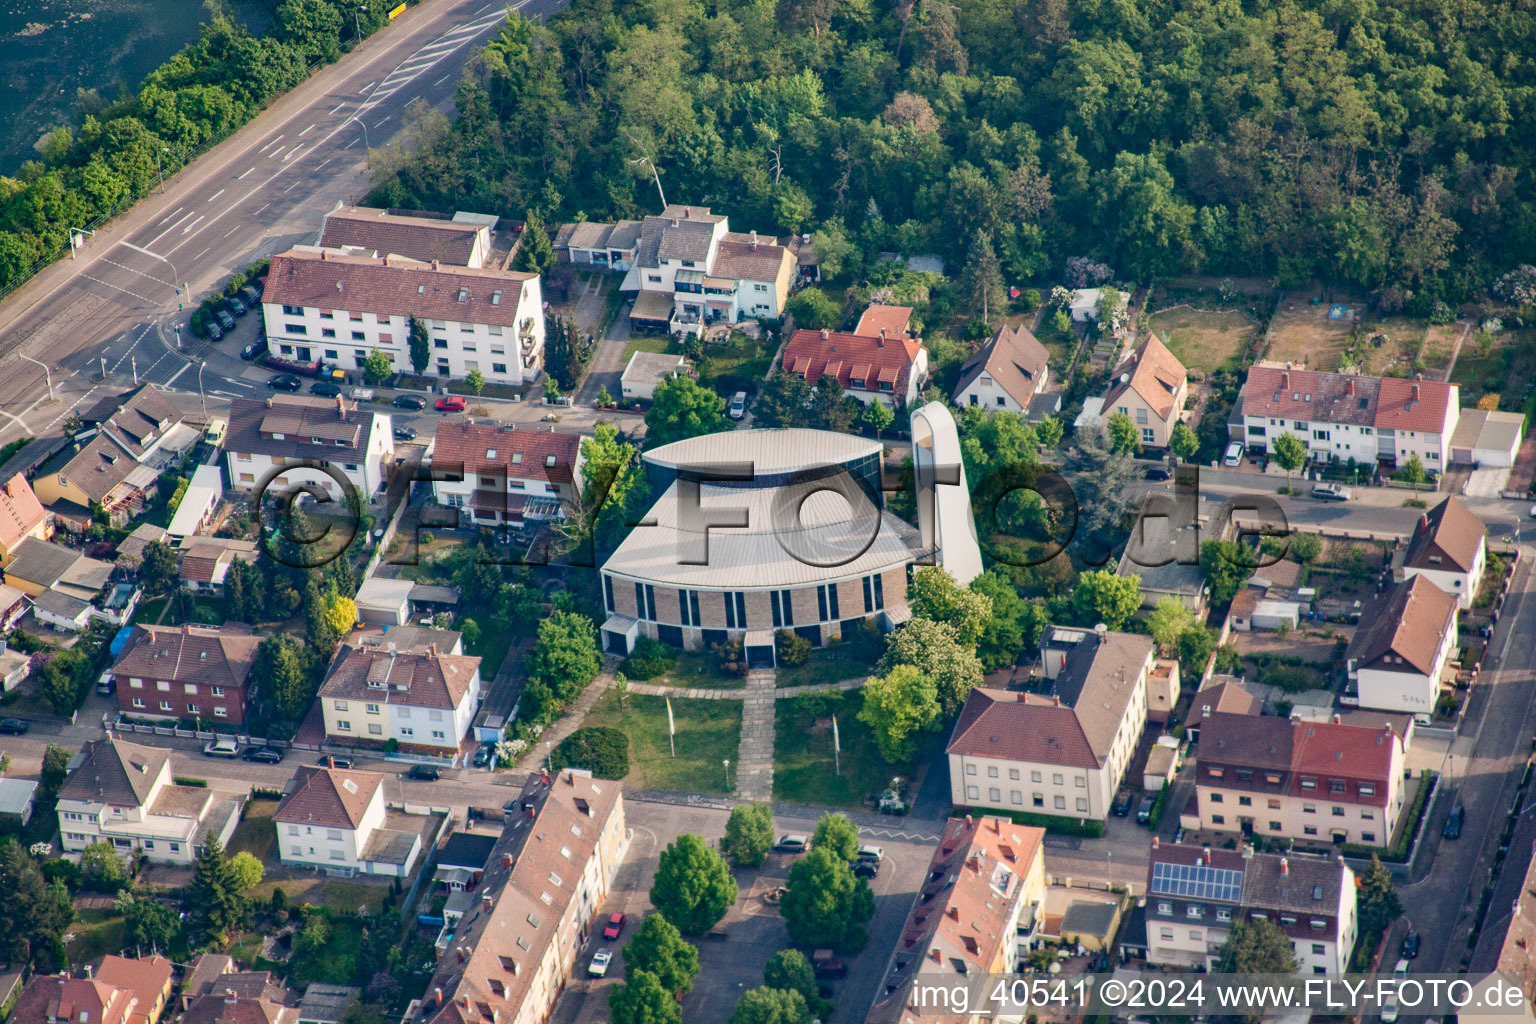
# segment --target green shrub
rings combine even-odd
[[[551,766],[557,771],[566,767],[574,767],[588,770],[598,777],[617,780],[625,778],[630,771],[628,737],[621,730],[605,727],[584,727],[577,730],[556,747],[551,756]]]
[[[1311,689],[1318,684],[1313,672],[1305,667],[1289,665],[1275,665],[1266,669],[1261,676],[1261,682],[1266,685],[1278,686],[1287,693],[1293,693]]]
[[[655,639],[644,637],[637,640],[633,651],[623,662],[620,669],[628,679],[642,681],[653,679],[665,674],[674,668],[678,655],[675,649]]]
[[[812,648],[809,640],[789,630],[778,630],[775,639],[777,663],[784,667],[793,667],[803,664],[808,658]]]

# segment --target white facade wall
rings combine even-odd
[[[1004,411],[1022,413],[1026,411],[1026,407],[1020,405],[1011,394],[998,384],[990,373],[983,371],[965,388],[956,393],[953,400],[955,405],[962,408],[973,405],[991,411]],[[1048,368],[1036,382],[1035,395],[1045,391],[1049,378]],[[926,372],[926,350],[923,356]]]
[[[1245,445],[1262,449],[1269,454],[1273,454],[1274,440],[1284,433],[1290,433],[1306,443],[1311,458],[1324,461],[1336,457],[1341,463],[1353,458],[1359,463],[1371,464],[1377,461],[1379,450],[1377,431],[1371,426],[1292,420],[1273,417],[1245,416]],[[1263,436],[1254,433],[1255,428],[1264,430]],[[1318,433],[1327,434],[1319,438]]]
[[[356,739],[384,742],[394,739],[401,743],[437,747],[445,753],[455,753],[469,729],[481,699],[481,679],[478,669],[458,706],[452,710],[366,700],[322,698],[322,711],[327,736],[344,741]]]
[[[1073,819],[1104,819],[1119,781],[1111,782],[1109,774],[1101,768],[1092,769],[951,754],[949,760],[953,805],[1015,810]]]
[[[1453,568],[1443,569],[1426,569],[1409,566],[1404,567],[1404,579],[1411,579],[1416,576],[1423,575],[1445,592],[1456,597],[1460,609],[1465,610],[1471,607],[1485,567],[1486,543],[1480,543],[1471,571],[1464,573]]]
[[[385,485],[384,469],[393,458],[392,418],[389,414],[372,413],[361,462],[344,461],[358,456],[349,449],[339,460],[325,460],[323,464],[336,469],[366,497],[382,490]],[[243,453],[230,449],[225,453],[234,490],[251,491],[275,464],[274,457],[259,453]],[[341,489],[328,474],[310,467],[301,466],[279,476],[273,484],[278,487],[309,482],[321,487],[337,501],[343,500]]]
[[[1411,671],[1389,671],[1378,668],[1364,668],[1357,670],[1350,666],[1351,675],[1356,679],[1359,706],[1376,710],[1395,711],[1413,714],[1432,714],[1439,691],[1439,683],[1450,654],[1458,645],[1458,629],[1453,617],[1451,627],[1436,654],[1432,673],[1427,676]]]
[[[317,307],[287,307],[273,303],[263,303],[263,315],[270,349],[278,357],[305,360],[321,359],[346,371],[359,372],[369,354],[377,348],[389,354],[396,372],[413,372],[409,348],[409,318],[346,310],[323,310]],[[542,363],[545,330],[540,282],[536,277],[521,283],[509,282],[504,295],[517,294],[516,324],[532,321],[528,342],[521,341],[519,328],[457,321],[421,319],[428,329],[430,350],[428,372],[459,379],[478,368],[488,382],[517,385],[537,373]]]
[[[275,821],[280,858],[283,863],[328,870],[356,872],[364,869],[360,855],[373,831],[383,825],[386,815],[383,796],[384,788],[382,783],[375,791],[356,829],[332,829],[321,826]]]
[[[193,841],[199,822],[191,818],[148,814],[144,808],[150,807],[163,788],[171,783],[170,764],[168,760],[152,786],[142,807],[111,805],[101,802],[60,798],[57,807],[62,849],[67,853],[78,853],[93,843],[105,840],[112,843],[123,854],[142,852],[151,860],[159,863],[190,864],[194,858]],[[235,814],[222,838],[226,840],[238,818]]]

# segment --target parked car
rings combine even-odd
[[[234,329],[236,325],[233,317],[226,309],[218,308],[213,314],[218,323],[226,332]]]
[[[1398,1018],[1399,1012],[1398,998],[1395,992],[1388,992],[1383,1000],[1379,1016],[1383,1024],[1395,1024]]]
[[[239,745],[235,739],[228,737],[219,737],[206,744],[203,748],[204,755],[211,757],[236,758],[240,754]]]
[[[358,402],[371,401],[376,398],[376,390],[371,388],[359,387],[353,387],[348,393],[350,398]]]
[[[1171,472],[1166,466],[1160,465],[1153,465],[1146,469],[1144,473],[1144,479],[1151,481],[1165,481],[1171,478]]]
[[[110,669],[102,672],[96,684],[95,689],[98,694],[105,695],[109,695],[115,692],[115,679]]]
[[[1401,957],[1406,960],[1414,959],[1418,956],[1421,940],[1420,934],[1414,931],[1409,931],[1403,939],[1400,950]]]
[[[25,720],[13,718],[0,718],[0,734],[17,735],[25,734],[29,728],[29,722]]]
[[[245,346],[241,351],[240,355],[243,360],[252,361],[265,354],[268,350],[267,342],[260,339]]]
[[[625,913],[619,912],[612,914],[602,933],[604,939],[611,940],[617,939],[623,931],[626,921]]]
[[[871,861],[877,864],[883,862],[883,848],[877,845],[865,845],[860,847],[856,857],[856,861],[861,862],[867,862]]]
[[[317,764],[323,767],[328,767],[340,769],[350,769],[354,767],[354,763],[352,758],[345,756],[325,755],[318,759]]]
[[[744,391],[737,391],[730,401],[728,409],[728,413],[731,419],[736,420],[741,420],[745,414],[747,399],[747,393]]]
[[[408,426],[397,426],[393,428],[393,436],[395,440],[408,442],[416,440],[417,432],[415,429]]]
[[[1240,466],[1244,450],[1244,445],[1240,442],[1231,442],[1226,449],[1223,461],[1224,465],[1228,467],[1236,467]]]
[[[241,289],[238,293],[241,298],[249,307],[254,308],[260,303],[261,296],[261,292],[250,284]]]
[[[774,846],[774,850],[778,852],[795,853],[804,853],[810,849],[810,838],[802,834],[787,834],[780,836]]]
[[[1457,805],[1451,811],[1442,830],[1443,839],[1452,840],[1458,839],[1461,834],[1464,821],[1465,811],[1463,806]]]
[[[397,394],[394,398],[392,404],[397,408],[419,411],[425,409],[427,403],[421,396],[413,394]]]
[[[270,764],[280,763],[284,757],[283,751],[269,747],[248,746],[242,752],[242,759],[251,762]]]
[[[1336,484],[1323,483],[1313,486],[1311,493],[1314,499],[1330,501],[1345,501],[1351,499],[1352,493],[1348,487]]]
[[[1155,805],[1155,798],[1150,795],[1145,795],[1141,800],[1137,809],[1136,819],[1139,824],[1150,825],[1151,823],[1152,812]]]
[[[466,401],[462,396],[452,395],[446,395],[437,399],[435,407],[438,411],[453,412],[458,412],[463,411],[466,407]]]
[[[440,779],[441,775],[438,769],[429,765],[417,764],[412,766],[406,776],[411,779],[421,781],[436,781]]]
[[[338,397],[341,393],[341,389],[334,383],[327,381],[315,381],[309,388],[310,393],[319,397],[328,398],[333,398]]]
[[[878,875],[881,864],[877,861],[856,861],[851,866],[851,872],[856,878],[873,879]]]
[[[227,297],[225,301],[227,309],[235,316],[239,317],[243,316],[248,312],[250,307],[237,295]]]
[[[1130,814],[1133,803],[1133,799],[1132,794],[1128,791],[1122,791],[1116,795],[1112,804],[1111,811],[1113,815],[1121,817],[1126,817]]]
[[[589,964],[588,975],[595,977],[601,977],[606,974],[612,958],[611,950],[604,948],[597,950]]]
[[[291,392],[297,392],[302,388],[303,384],[302,380],[294,375],[283,373],[278,373],[270,377],[267,382],[267,388],[274,390],[279,390]]]
[[[489,744],[484,744],[475,751],[472,762],[473,766],[478,768],[490,766],[494,753],[494,747]]]
[[[847,976],[847,968],[843,961],[836,957],[833,950],[827,949],[819,949],[814,951],[812,960],[815,978],[840,978]]]
[[[224,333],[223,329],[214,319],[209,319],[205,321],[204,333],[208,340],[215,342],[222,340]]]

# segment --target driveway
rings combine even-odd
[[[577,396],[576,405],[589,409],[602,388],[606,387],[611,397],[618,399],[622,394],[620,379],[625,367],[624,353],[630,336],[627,304],[620,308],[608,330],[600,341],[595,356]]]

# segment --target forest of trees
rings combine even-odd
[[[203,27],[202,36],[149,75],[137,91],[109,101],[90,94],[82,95],[78,132],[61,126],[41,145],[39,159],[25,163],[14,178],[0,176],[0,290],[25,280],[37,261],[56,256],[68,242],[69,229],[85,227],[149,192],[205,148],[246,124],[268,101],[303,81],[313,63],[334,61],[359,31],[366,36],[388,21],[386,0],[282,0],[273,13],[273,30],[259,38],[220,14]]]
[[[379,162],[375,205],[473,209],[519,217],[534,209],[548,221],[636,216],[659,209],[652,160],[670,201],[711,204],[744,230],[819,231],[824,250],[853,272],[875,252],[938,253],[962,265],[985,235],[1011,283],[1058,273],[1068,257],[1100,259],[1128,279],[1187,273],[1261,276],[1296,286],[1316,277],[1365,288],[1382,307],[1427,312],[1435,302],[1478,298],[1511,266],[1533,261],[1536,223],[1534,11],[1512,0],[1412,0],[1394,5],[1371,0],[1152,0],[776,0],[579,0],[546,28],[515,19],[484,52],[478,71],[459,88],[459,121],[419,110],[410,142]]]

